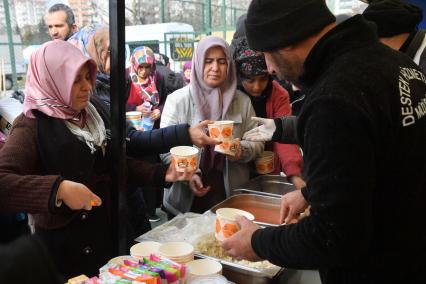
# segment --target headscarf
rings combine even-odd
[[[192,68],[192,61],[186,61],[183,66],[182,75],[182,77],[185,83],[188,84],[190,83],[190,77],[188,80],[184,74],[185,71]]]
[[[85,109],[79,111],[72,109],[72,99],[71,92],[74,81],[78,72],[83,65],[89,64],[92,82],[94,85],[96,78],[96,65],[94,61],[84,56],[81,51],[66,41],[58,40],[54,40],[44,44],[32,54],[29,63],[25,88],[25,98],[23,108],[24,115],[31,118],[36,118],[31,110],[37,110],[51,117],[67,120],[81,127],[85,125],[87,112]]]
[[[192,62],[190,86],[192,96],[199,112],[202,120],[208,119],[215,120],[219,120],[224,117],[231,103],[236,91],[237,80],[236,79],[235,66],[230,53],[230,47],[223,39],[215,36],[208,36],[201,40],[197,45]],[[218,88],[211,88],[203,81],[204,61],[207,50],[216,46],[221,47],[225,54],[227,60],[228,66],[226,79],[222,85]]]
[[[97,29],[94,33],[90,38],[87,47],[87,51],[90,56],[96,63],[99,72],[103,74],[109,75],[105,69],[106,64],[108,59],[110,55],[109,52],[110,48],[109,31],[110,30],[106,27]]]
[[[248,45],[247,39],[245,37],[241,37],[236,43],[235,48],[233,53],[233,57],[236,65],[239,82],[237,83],[239,84],[238,88],[248,95],[251,101],[257,117],[266,117],[266,103],[267,99],[272,92],[272,80],[271,76],[267,76],[270,77],[268,83],[260,96],[252,96],[247,92],[243,86],[243,81],[258,75],[266,75],[268,74],[266,62],[263,53],[252,50]]]
[[[266,62],[263,53],[252,50],[249,46],[246,38],[242,38],[236,45],[233,56],[236,64],[237,72],[241,80],[255,76],[260,75],[268,74]]]
[[[100,24],[90,24],[88,25],[83,27],[77,32],[72,35],[67,41],[69,42],[81,50],[85,56],[90,57],[87,48],[89,44],[90,39],[94,33],[98,30],[104,28],[108,28],[104,25]]]
[[[142,46],[136,48],[133,52],[130,58],[131,67],[132,69],[130,75],[132,82],[140,88],[142,99],[145,101],[149,101],[153,105],[157,105],[159,102],[159,95],[156,87],[155,70],[155,59],[153,51],[148,47]],[[151,72],[145,82],[139,82],[138,71],[139,65],[144,64],[151,64]]]

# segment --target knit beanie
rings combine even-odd
[[[270,51],[292,45],[301,41],[317,33],[329,24],[335,22],[335,17],[328,8],[324,0],[253,0],[250,5],[245,23],[248,42],[251,48],[260,51]]]
[[[373,2],[363,11],[363,16],[368,20],[376,23],[378,30],[378,37],[389,37],[404,33],[410,33],[416,30],[418,25],[421,21],[423,16],[422,9],[414,5],[403,2],[399,0],[382,0]]]

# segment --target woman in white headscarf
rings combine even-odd
[[[193,56],[191,77],[190,84],[168,96],[163,112],[160,128],[175,124],[186,123],[193,125],[207,119],[212,120],[234,120],[233,138],[241,138],[243,133],[257,126],[250,118],[255,115],[249,98],[235,89],[237,83],[235,67],[231,57],[229,45],[221,38],[213,36],[209,36],[200,41]],[[252,160],[263,151],[263,144],[258,142],[240,141],[237,147],[238,151],[235,156],[225,155],[213,151],[213,146],[204,148],[201,153],[200,164],[200,175],[194,175],[190,183],[176,182],[170,188],[165,188],[164,205],[171,215],[190,211],[195,212],[203,212],[229,196],[232,190],[241,186],[249,179],[249,166],[248,162]],[[164,155],[162,160],[169,161],[169,155]]]

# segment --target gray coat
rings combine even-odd
[[[197,124],[202,120],[196,108],[194,101],[189,85],[176,91],[170,95],[168,97],[163,110],[160,127],[165,127],[170,125],[186,123],[193,125]],[[233,162],[226,159],[226,164],[224,172],[224,182],[227,197],[231,195],[231,190],[238,188],[248,181],[250,169],[248,162],[260,155],[264,148],[264,144],[260,142],[241,141],[242,156],[239,161]],[[255,115],[249,98],[241,92],[237,91],[226,114],[222,119],[234,121],[233,134],[234,138],[241,138],[245,132],[257,126],[257,123],[250,119]],[[174,214],[184,213],[189,211],[191,207],[193,199],[193,194],[187,182],[175,182],[171,188],[165,188],[163,203],[167,210]],[[162,155],[163,162],[170,163],[170,153]],[[200,148],[202,156],[203,151]]]

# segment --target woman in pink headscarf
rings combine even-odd
[[[0,154],[0,208],[5,211],[30,213],[34,219],[36,232],[45,242],[54,261],[65,278],[82,274],[91,275],[98,275],[98,269],[114,256],[112,243],[110,194],[111,190],[109,132],[110,127],[105,119],[89,101],[96,75],[96,64],[68,42],[56,40],[42,45],[31,57],[25,89],[24,113],[16,118],[9,137]],[[174,168],[161,165],[152,165],[136,160],[128,160],[128,179],[136,184],[149,183],[160,186],[166,181],[174,181],[183,177],[176,174]]]
[[[181,123],[186,123],[193,125],[205,119],[214,120],[232,120],[234,124],[232,133],[234,138],[241,138],[244,132],[257,126],[251,119],[254,113],[250,100],[247,96],[236,90],[237,84],[235,66],[231,56],[229,46],[222,38],[210,36],[201,40],[198,44],[193,58],[192,65],[191,79],[189,84],[169,95],[164,107],[160,127]],[[239,141],[235,146],[235,156],[221,154],[213,150],[214,146],[201,149],[200,168],[199,175],[194,175],[189,184],[176,181],[171,188],[165,188],[163,204],[171,214],[176,214],[189,211],[196,212],[203,212],[224,199],[231,194],[232,189],[238,188],[249,180],[249,162],[263,151],[263,143],[244,141]],[[168,161],[169,157],[165,155],[162,160]]]

